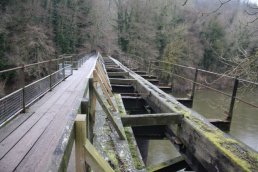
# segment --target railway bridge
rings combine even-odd
[[[258,153],[223,131],[229,130],[232,117],[235,100],[239,99],[236,95],[238,85],[241,80],[234,78],[234,88],[232,92],[228,115],[227,119],[208,119],[191,109],[195,90],[198,85],[198,69],[194,69],[191,96],[179,99],[169,94],[172,85],[162,85],[157,77],[149,72],[158,70],[156,66],[157,62],[149,63],[148,68],[144,71],[125,65],[126,61],[119,61],[111,57],[102,57],[100,53],[92,54],[66,55],[54,60],[25,65],[16,68],[0,71],[0,75],[12,72],[20,77],[19,87],[14,91],[0,99],[0,172],[23,171],[75,171],[79,172],[92,170],[97,172],[128,171],[208,171],[258,171]],[[148,139],[166,139],[171,141],[171,147],[176,147],[179,156],[153,166],[146,166],[146,159],[148,155]],[[30,83],[27,77],[31,68],[36,68],[41,77]]]

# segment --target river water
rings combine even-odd
[[[235,138],[241,141],[258,152],[258,109],[245,104],[238,101],[236,101],[234,111],[231,127],[229,134]],[[221,119],[225,118],[228,111],[230,102],[230,98],[217,93],[210,90],[198,90],[195,94],[193,109],[202,115],[208,118],[215,119]],[[151,140],[149,147],[149,154],[147,162],[147,165],[156,164],[170,159],[178,155],[173,145],[167,140],[161,140],[163,141],[155,140]],[[253,91],[240,91],[240,94],[237,96],[244,100],[256,105],[258,105],[258,89]],[[229,93],[231,92],[227,91]]]

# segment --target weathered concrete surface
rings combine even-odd
[[[182,151],[185,155],[189,155],[186,160],[189,164],[194,163],[193,158],[197,159],[207,171],[258,171],[258,153],[251,149],[247,146],[228,135],[209,123],[209,121],[194,111],[189,109],[181,104],[173,97],[162,91],[156,86],[147,81],[143,78],[124,66],[116,60],[112,59],[115,63],[121,67],[125,72],[129,72],[131,78],[137,81],[133,83],[135,88],[156,112],[164,113],[164,112],[168,113],[172,112],[184,114],[184,117],[181,124],[177,126],[170,126],[171,129],[184,145],[184,149]],[[196,167],[196,170],[200,170],[201,168]]]
[[[119,139],[119,137],[111,123],[108,119],[106,114],[103,111],[99,103],[98,104],[97,102],[95,123],[93,133],[94,131],[94,137],[93,144],[99,152],[104,158],[104,159],[108,161],[111,166],[115,171],[119,171],[123,172],[125,171],[130,172],[145,171],[145,167],[140,168],[142,169],[137,169],[137,165],[133,159],[135,156],[139,156],[132,153],[131,154],[130,145],[127,143],[129,142],[129,138],[126,139],[128,140],[123,140]],[[113,113],[116,122],[119,126],[119,127],[123,129],[123,128],[121,120],[120,111]],[[112,100],[115,105],[117,109],[121,109],[121,107],[118,107],[117,101],[119,101],[119,97],[116,97],[117,100],[115,102],[114,97]],[[100,90],[99,88],[98,91],[102,95],[100,96],[104,96]],[[108,105],[107,101],[105,104]],[[127,133],[127,131],[124,132]]]

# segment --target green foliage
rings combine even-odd
[[[9,64],[8,62],[8,58],[6,57],[5,53],[8,48],[7,41],[6,43],[7,39],[7,35],[4,33],[0,33],[0,71],[6,69],[8,69],[14,67],[14,66]],[[0,75],[0,79],[3,80],[7,80],[7,82],[11,81],[14,77],[15,79],[16,73],[14,72],[6,72],[8,73],[4,73]]]
[[[52,22],[54,34],[54,40],[58,49],[59,53],[74,53],[76,50],[77,45],[82,41],[82,38],[79,38],[79,29],[77,25],[76,17],[74,17],[78,14],[78,10],[79,6],[84,4],[79,4],[74,1],[70,0],[69,1],[53,0],[52,3],[53,8],[52,13]],[[68,16],[64,11],[71,12]],[[89,13],[89,9],[85,8],[87,9]]]
[[[1,0],[0,2],[0,6],[2,10],[5,10],[6,7],[11,0]]]
[[[208,70],[219,69],[218,64],[219,64],[218,61],[219,56],[224,56],[225,54],[224,50],[227,48],[227,43],[225,38],[225,32],[221,25],[220,26],[219,22],[214,19],[215,20],[210,21],[208,25],[201,34],[201,38],[203,39],[204,45],[204,53],[203,58],[201,62],[201,65],[203,68]]]
[[[131,22],[131,16],[126,9],[124,12],[121,6],[120,8],[118,8],[117,18],[117,22],[118,38],[118,44],[123,52],[128,52],[129,48],[128,49],[129,43],[129,39],[127,34],[129,30]]]
[[[163,30],[165,30],[165,26],[166,24],[164,20],[164,18],[166,15],[166,8],[164,8],[164,9],[156,18],[156,23],[157,27],[156,25],[157,30],[156,35],[156,41],[158,42],[156,42],[159,52],[159,56],[163,56],[162,55],[166,46],[168,42],[168,40],[167,33]]]
[[[202,32],[202,36],[210,42],[213,43],[215,43],[221,40],[225,35],[224,29],[222,27],[216,19],[212,20],[211,20],[208,25],[205,29],[203,33]]]
[[[6,35],[4,33],[0,33],[0,57],[3,57],[4,55],[4,54],[6,47]]]

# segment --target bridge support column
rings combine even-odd
[[[195,76],[194,77],[192,89],[191,98],[189,98],[193,101],[195,93],[196,84],[198,76],[198,69],[196,68],[195,72]]]
[[[230,106],[228,115],[227,119],[231,121],[233,114],[234,106],[237,92],[238,86],[239,81],[237,77],[236,77],[234,81],[234,85],[232,94]]]
[[[95,116],[96,104],[96,97],[93,91],[94,90],[94,86],[96,85],[94,78],[90,78],[89,81],[89,101],[90,99],[88,110],[89,115],[88,119],[89,125],[89,139],[92,144],[93,141],[93,128],[95,120]]]
[[[81,114],[79,116],[78,114],[75,120],[75,144],[76,168],[76,172],[84,172],[86,171],[86,167],[85,163],[86,161],[85,156],[86,158],[84,147],[84,145],[86,141],[86,116]]]
[[[26,66],[22,65],[21,72],[21,86],[23,95],[22,93],[23,97],[22,95],[22,105],[23,111],[21,112],[25,113],[26,111],[26,104],[25,100],[26,102],[25,97],[25,67]]]

